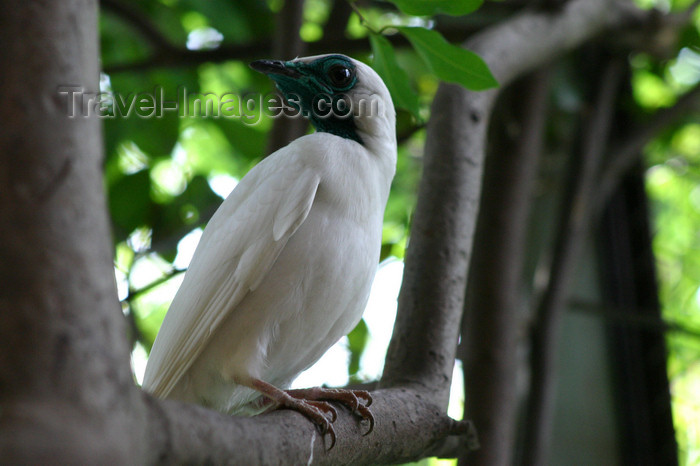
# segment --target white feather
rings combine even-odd
[[[256,411],[251,404],[260,394],[235,384],[236,377],[254,377],[284,388],[358,322],[365,307],[379,254],[383,213],[394,171],[396,152],[393,105],[382,80],[367,66],[356,61],[360,93],[373,92],[386,106],[382,113],[357,122],[364,144],[327,133],[317,133],[301,137],[259,163],[239,183],[207,225],[182,284],[171,305],[151,351],[142,387],[155,395],[200,403],[226,412]]]

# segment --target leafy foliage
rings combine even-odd
[[[465,15],[474,11],[481,6],[483,0],[391,0],[400,10],[409,15],[426,16],[432,16],[437,14],[460,15]]]
[[[647,172],[647,191],[652,204],[654,240],[653,245],[659,280],[660,296],[664,319],[677,326],[679,330],[667,333],[667,343],[669,352],[668,369],[672,390],[674,423],[676,428],[681,464],[695,464],[700,456],[700,434],[695,427],[700,407],[697,402],[697,392],[700,385],[700,338],[700,237],[697,233],[700,222],[700,126],[697,122],[700,116],[696,110],[689,118],[682,119],[655,138],[645,149],[645,155],[649,168]],[[697,44],[700,21],[681,32],[678,55],[672,60],[659,60],[647,54],[639,54],[631,58],[633,95],[638,104],[650,112],[673,105],[683,94],[700,83],[700,68],[697,64],[697,51],[683,46]],[[687,6],[682,2],[675,2],[680,9]]]
[[[373,33],[369,35],[373,53],[373,67],[382,78],[389,88],[396,106],[403,108],[411,112],[414,116],[418,117],[419,111],[419,103],[417,94],[410,88],[410,81],[406,72],[398,64],[393,48],[388,40],[379,34]]]
[[[109,118],[104,119],[107,188],[116,250],[131,251],[129,261],[116,261],[124,280],[122,298],[136,325],[139,344],[149,349],[175,287],[160,285],[179,273],[178,244],[188,233],[203,226],[222,200],[215,191],[213,181],[224,175],[231,186],[264,156],[265,142],[272,122],[263,114],[263,101],[252,97],[269,95],[273,88],[267,78],[251,71],[245,62],[232,60],[168,69],[148,65],[149,60],[171,49],[161,50],[164,42],[171,48],[198,50],[217,49],[221,39],[232,45],[270,39],[275,32],[275,4],[249,0],[241,2],[176,0],[162,1],[153,0],[137,3],[125,2],[120,9],[105,8],[101,18],[102,61],[109,73],[103,77],[103,91],[110,94],[107,104]],[[398,114],[398,130],[423,140],[421,132],[415,133],[435,89],[435,77],[454,80],[476,89],[495,84],[483,63],[473,54],[446,42],[439,33],[416,27],[401,30],[412,42],[429,70],[421,69],[416,59],[408,56],[400,64],[392,43],[382,34],[369,32],[373,66],[387,83],[397,106],[410,112]],[[402,146],[398,170],[387,212],[382,259],[391,255],[402,257],[419,173],[420,152],[418,143],[409,150]],[[401,0],[394,3],[407,15],[465,14],[479,7],[481,0],[442,1]],[[326,3],[309,2],[304,13],[307,37],[319,36],[330,12]],[[350,337],[351,373],[356,372],[367,338],[367,329],[361,324]],[[241,97],[231,112],[223,113],[223,96]],[[110,71],[113,65],[138,64],[136,72]],[[140,107],[141,99],[150,99],[155,109]],[[410,77],[419,78],[414,91]],[[148,238],[145,243],[133,240],[138,236]],[[404,24],[410,16],[403,16],[398,24]],[[360,24],[361,36],[368,33]],[[353,17],[347,25],[350,35]]]
[[[449,43],[438,32],[418,27],[398,27],[399,31],[406,36],[417,52],[425,61],[433,73],[442,80],[460,84],[467,88],[474,90],[482,90],[498,86],[497,82],[486,65],[480,57],[472,52]]]

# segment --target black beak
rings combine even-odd
[[[291,77],[292,78],[297,78],[301,76],[301,74],[295,70],[287,66],[284,61],[276,60],[258,60],[250,63],[251,68],[259,72],[266,74],[273,74]]]

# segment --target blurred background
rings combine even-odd
[[[489,148],[474,255],[489,250],[489,196],[511,182],[503,155],[516,151],[532,128],[529,123],[540,116],[539,149],[528,165],[533,172],[530,192],[521,207],[527,211],[527,228],[508,240],[523,245],[510,322],[517,339],[513,380],[516,396],[514,463],[533,420],[525,405],[539,374],[531,369],[540,314],[562,262],[556,259],[566,238],[581,242],[564,302],[556,353],[558,365],[550,464],[700,464],[700,114],[698,92],[700,77],[700,11],[692,0],[636,0],[638,8],[656,11],[657,23],[599,37],[501,91],[490,125]],[[244,174],[272,150],[311,130],[305,122],[269,118],[259,97],[275,92],[268,78],[247,68],[250,61],[261,58],[290,59],[296,56],[341,52],[373,65],[387,81],[397,107],[398,165],[385,218],[381,261],[364,321],[296,382],[294,386],[372,382],[379,378],[391,333],[420,173],[430,104],[444,73],[393,27],[410,26],[437,31],[453,45],[528,10],[558,11],[566,1],[469,1],[471,14],[445,9],[413,10],[409,2],[318,0],[142,0],[101,0],[101,83],[105,144],[105,178],[113,229],[115,274],[123,311],[130,324],[134,378],[140,383],[148,353],[208,219]],[[472,263],[465,323],[480,324],[474,313],[488,314],[478,296],[484,280],[496,280],[484,266],[489,256]],[[572,234],[564,219],[578,204],[572,191],[583,170],[594,170],[593,181],[584,190],[591,215]],[[601,105],[607,105],[610,115],[598,166],[587,166],[585,149],[595,136],[588,128]],[[461,419],[465,401],[462,362],[457,361],[449,414]],[[149,98],[172,109],[139,116],[130,103]],[[463,344],[462,359],[476,368],[478,355]],[[601,85],[607,78],[616,84],[607,97]],[[223,95],[234,101],[223,110]],[[489,87],[467,79],[472,88]]]

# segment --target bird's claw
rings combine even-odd
[[[374,418],[371,412],[367,407],[369,405],[360,405],[355,413],[360,416],[363,420],[367,420],[369,423],[369,427],[367,431],[362,435],[365,436],[372,432],[374,428],[375,422]]]
[[[337,419],[337,412],[335,408],[325,401],[315,400],[308,400],[295,397],[290,397],[290,401],[278,406],[294,410],[305,416],[314,423],[322,435],[329,434],[331,441],[329,450],[333,448],[336,442],[336,435],[332,425]]]
[[[363,390],[352,390],[353,394],[358,398],[362,399],[366,402],[364,406],[368,407],[372,405],[373,400],[371,395],[369,391]]]
[[[339,390],[335,393],[338,397],[333,399],[344,404],[356,415],[362,418],[363,421],[369,421],[369,429],[362,435],[365,436],[373,431],[375,422],[374,418],[371,412],[368,408],[372,403],[372,398],[369,392],[364,390]],[[360,402],[360,400],[364,401],[364,404]]]
[[[336,442],[336,435],[332,424],[337,420],[337,411],[329,403],[322,401],[311,401],[303,400],[303,402],[318,409],[321,413],[322,419],[311,419],[316,425],[322,436],[329,434],[331,442],[328,450],[332,449]],[[330,413],[330,420],[326,417],[325,413]]]
[[[337,420],[337,412],[335,408],[327,402],[323,401],[309,400],[302,400],[320,410],[324,414],[324,418],[326,413],[330,413],[330,422],[332,423]]]
[[[333,430],[333,424],[328,424],[328,428],[326,431],[327,434],[331,436],[331,446],[327,448],[330,450],[335,446],[335,430]]]
[[[328,424],[327,429],[326,427],[325,432],[322,432],[322,435],[325,435],[327,433],[329,434],[331,441],[330,445],[328,449],[329,450],[330,450],[335,446],[336,442],[336,435],[333,427],[332,424]]]
[[[314,405],[322,403],[324,407],[320,408],[325,412],[332,412],[334,419],[330,422],[335,422],[337,415],[336,411],[328,404],[328,401],[336,401],[342,403],[347,407],[356,415],[369,422],[369,430],[362,435],[367,435],[373,431],[375,423],[374,417],[368,408],[372,403],[372,396],[368,391],[364,390],[337,389],[317,387],[312,388],[292,390],[286,391],[292,397]],[[333,438],[332,445],[335,445],[335,435],[333,431],[332,436]],[[327,405],[332,411],[325,408]]]

